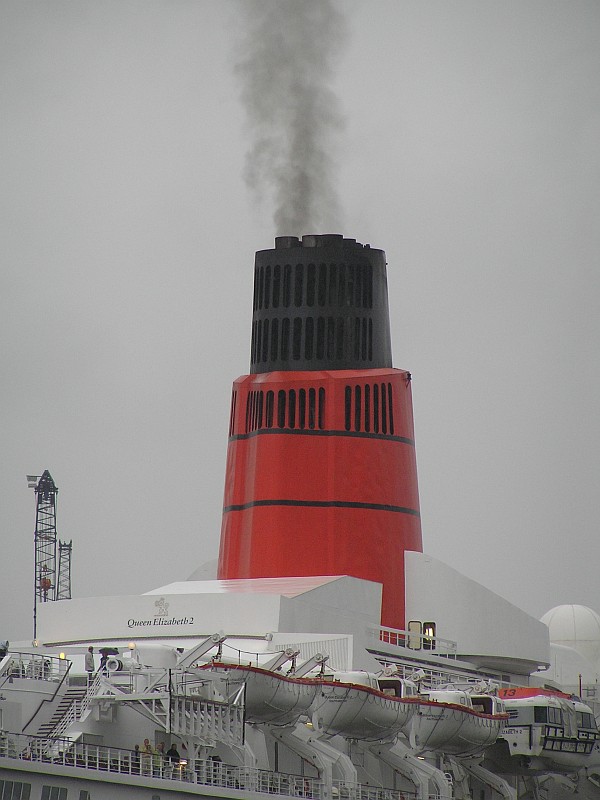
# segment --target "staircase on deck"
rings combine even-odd
[[[60,701],[51,718],[39,726],[36,735],[43,737],[49,737],[59,735],[55,732],[63,719],[68,716],[75,716],[73,705],[78,708],[86,694],[87,690],[86,686],[70,686]]]

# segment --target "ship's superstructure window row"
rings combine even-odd
[[[16,781],[0,780],[0,800],[30,800],[31,784]]]
[[[42,789],[41,800],[67,800],[67,788],[54,786],[44,785]]]
[[[297,307],[349,307],[371,309],[373,304],[373,269],[370,263],[334,263],[306,264],[298,263],[294,265],[289,264],[261,265],[256,267],[255,274],[253,310]]]

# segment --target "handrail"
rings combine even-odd
[[[328,793],[323,781],[318,778],[241,766],[235,766],[212,760],[197,759],[189,763],[183,758],[178,764],[159,753],[146,754],[142,752],[81,743],[59,738],[32,737],[21,734],[1,733],[0,738],[0,757],[24,762],[35,761],[57,765],[65,768],[97,770],[131,776],[133,781],[137,778],[152,778],[269,794],[325,800],[326,796],[341,800],[415,800],[417,793],[334,780]]]
[[[81,719],[91,704],[91,701],[96,694],[101,682],[101,677],[99,672],[97,672],[93,682],[87,688],[86,695],[80,700],[74,699],[63,716],[56,725],[51,734],[52,737],[61,737],[63,734],[72,723]]]
[[[332,796],[341,800],[412,800],[417,797],[417,793],[410,791],[378,787],[367,784],[355,783],[339,780],[332,780]]]
[[[53,681],[65,671],[64,666],[67,662],[56,657],[41,653],[30,653],[11,651],[0,660],[0,678],[5,678],[0,686],[4,686],[7,680],[18,678]]]
[[[64,675],[58,684],[55,690],[50,698],[43,698],[33,714],[23,727],[23,732],[27,731],[26,730],[37,715],[45,703],[50,703],[54,701],[58,693],[67,679],[72,665],[71,661],[66,661],[59,659],[54,659],[66,664]]]
[[[440,655],[452,657],[456,657],[458,646],[455,641],[442,638],[436,635],[432,636],[424,633],[419,633],[382,626],[370,626],[369,635],[384,643],[414,651],[423,651],[430,652],[435,655]],[[419,644],[418,648],[410,645],[411,642],[417,640]]]
[[[52,732],[52,737],[61,737],[62,735],[71,724],[80,717],[77,713],[78,700],[74,699],[67,709],[65,713],[59,721]]]

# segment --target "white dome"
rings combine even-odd
[[[572,648],[596,665],[600,658],[600,616],[590,608],[580,605],[560,605],[547,612],[540,620],[549,627],[550,642]]]

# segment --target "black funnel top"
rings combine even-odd
[[[250,372],[295,371],[388,368],[392,367],[385,252],[336,234],[275,238],[275,249],[257,251],[255,258],[254,292]]]

